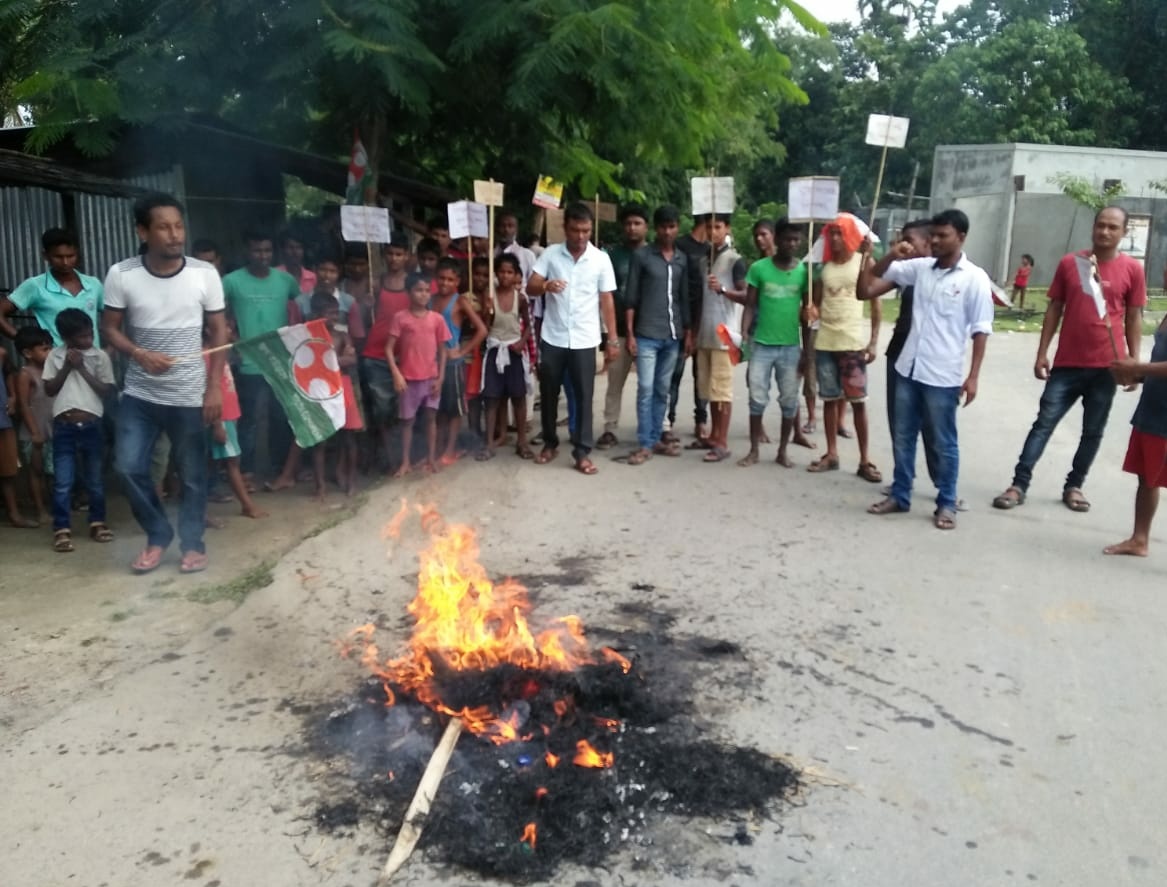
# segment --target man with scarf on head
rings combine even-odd
[[[839,400],[851,402],[860,454],[858,476],[872,483],[879,483],[883,477],[869,458],[869,432],[866,409],[867,389],[867,365],[874,361],[881,320],[879,300],[871,301],[870,334],[864,331],[863,302],[857,296],[859,277],[867,258],[859,249],[864,236],[855,217],[847,212],[841,214],[824,228],[822,237],[823,261],[813,288],[813,300],[821,321],[816,343],[815,370],[820,396],[824,403],[823,414],[827,448],[824,455],[807,469],[815,473],[838,470]]]

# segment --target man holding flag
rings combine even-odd
[[[1127,213],[1122,207],[1112,206],[1098,211],[1092,228],[1092,248],[1063,256],[1048,292],[1049,304],[1045,312],[1034,369],[1035,377],[1046,382],[1035,421],[1024,444],[1011,485],[992,502],[995,508],[1007,510],[1024,504],[1034,469],[1057,425],[1080,398],[1083,405],[1083,425],[1079,444],[1063,488],[1062,501],[1071,511],[1085,513],[1091,508],[1081,489],[1100,446],[1116,388],[1110,365],[1129,356],[1138,361],[1142,310],[1146,303],[1146,286],[1141,265],[1117,249],[1127,230]],[[1060,336],[1052,367],[1048,358],[1048,348],[1060,325]]]

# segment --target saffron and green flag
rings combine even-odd
[[[375,186],[374,170],[370,168],[367,152],[358,133],[354,131],[354,140],[348,170],[346,194],[346,203],[350,205],[362,205],[366,203],[366,192]]]
[[[284,409],[298,445],[305,448],[314,446],[329,438],[345,424],[345,407],[340,367],[330,334],[323,318],[303,324],[289,326],[236,343],[236,347],[242,356],[253,362],[270,385]]]

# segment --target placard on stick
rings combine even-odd
[[[547,244],[562,243],[566,240],[565,231],[565,227],[564,210],[556,208],[545,208],[546,218],[546,240]]]
[[[838,215],[840,183],[838,177],[810,176],[790,179],[788,191],[788,213],[790,222],[803,223],[833,220]]]
[[[536,206],[548,209],[559,209],[562,199],[564,186],[549,176],[540,176],[537,181],[532,203]]]
[[[598,222],[616,222],[618,219],[618,208],[615,203],[605,202],[597,200],[594,203],[596,214],[596,218]]]
[[[868,120],[865,142],[870,145],[891,148],[901,148],[905,147],[910,122],[909,118],[898,117],[878,114],[870,114]]]
[[[474,180],[474,202],[488,206],[499,207],[503,206],[504,183],[482,180]]]
[[[391,238],[388,208],[354,205],[341,205],[342,238],[346,241],[372,243],[388,243]]]
[[[692,196],[692,215],[697,216],[713,213],[722,214],[732,213],[735,207],[734,179],[730,177],[695,177],[691,180]]]
[[[456,240],[467,237],[490,237],[487,207],[480,203],[468,201],[459,201],[448,204],[448,210],[449,232],[451,239]]]

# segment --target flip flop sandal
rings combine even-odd
[[[840,466],[838,459],[832,459],[824,456],[807,466],[807,471],[811,473],[820,473],[838,470]]]
[[[1070,511],[1081,513],[1089,512],[1091,506],[1090,502],[1086,499],[1079,488],[1069,488],[1064,491],[1062,501]]]
[[[946,530],[952,530],[956,528],[955,512],[947,508],[939,508],[934,512],[933,523],[937,529]]]
[[[53,543],[53,550],[58,553],[67,553],[75,551],[71,537],[71,531],[67,529],[61,529],[54,532]]]
[[[814,422],[808,422],[803,425],[801,429],[802,433],[806,435],[813,434],[817,432],[817,424]]]
[[[660,455],[670,457],[680,457],[681,453],[681,447],[677,444],[672,444],[659,442],[653,446],[651,451],[653,455]]]
[[[97,522],[90,525],[89,531],[89,535],[92,541],[100,543],[108,543],[114,540],[114,534],[110,528],[103,522]]]
[[[706,454],[703,459],[703,462],[710,463],[715,463],[723,461],[727,459],[732,455],[730,450],[720,447],[713,446]]]
[[[598,472],[598,468],[586,457],[577,461],[574,466],[576,470],[582,474],[590,476],[594,475]]]
[[[475,461],[482,462],[488,461],[494,458],[495,454],[494,450],[486,448],[480,450],[475,456]]]
[[[675,433],[670,430],[668,431],[664,431],[661,436],[661,441],[667,444],[680,444],[681,440]]]
[[[550,448],[543,448],[535,459],[536,464],[543,465],[548,464],[556,458],[559,450]]]
[[[151,553],[151,546],[140,553],[131,566],[133,572],[140,575],[148,573],[158,568],[161,562],[163,554],[163,549],[159,548],[156,552]]]
[[[611,448],[619,443],[618,438],[611,432],[605,431],[597,441],[596,444],[596,448],[602,450]]]
[[[648,450],[640,449],[631,453],[623,460],[626,464],[636,466],[643,464],[652,458],[652,452]]]
[[[992,503],[993,507],[1002,510],[1009,510],[1024,504],[1026,500],[1026,493],[1015,487],[1011,486],[1003,493],[995,498]]]
[[[878,515],[882,515],[905,512],[909,510],[901,506],[900,502],[889,496],[879,502],[869,506],[867,510],[869,514]]]
[[[523,460],[534,460],[536,457],[534,452],[528,447],[521,447],[523,448],[516,447],[515,452],[516,456]]]
[[[713,445],[706,440],[698,438],[698,439],[692,441],[684,447],[687,450],[713,450]]]
[[[195,573],[203,571],[207,568],[209,562],[206,554],[192,551],[183,555],[179,569],[180,573],[187,574]]]
[[[852,430],[844,428],[840,428],[838,431],[838,436],[844,439],[851,439],[855,436]]]
[[[882,476],[878,469],[874,464],[869,462],[861,465],[856,473],[860,477],[866,481],[873,483],[880,483],[882,480]]]

